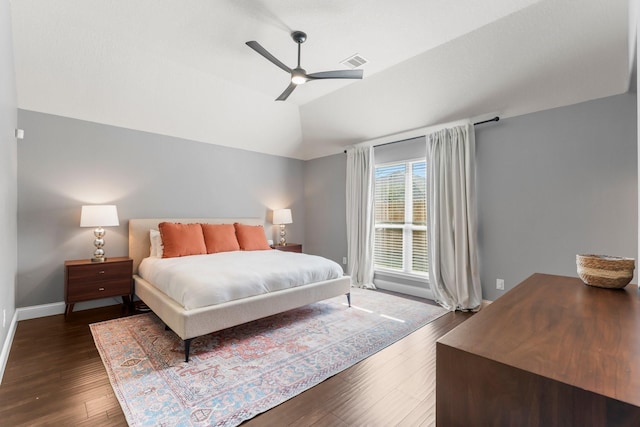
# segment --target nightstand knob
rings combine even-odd
[[[100,273],[98,274],[105,274],[105,271],[103,270],[98,272]]]
[[[102,287],[97,290],[101,291],[104,291],[105,289],[106,288]]]

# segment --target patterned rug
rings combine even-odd
[[[191,345],[190,363],[184,363],[183,343],[172,331],[165,331],[163,324],[152,312],[90,325],[95,342],[123,411],[130,426],[227,426],[236,425],[274,407],[377,352],[446,313],[444,309],[434,305],[369,290],[352,289],[352,307],[348,309],[345,296],[331,299],[194,339]]]

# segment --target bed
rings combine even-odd
[[[179,223],[226,224],[240,223],[250,225],[263,225],[263,220],[258,218],[157,218],[153,219],[130,219],[129,224],[129,257],[133,259],[133,276],[135,287],[135,294],[174,332],[184,341],[185,362],[189,361],[190,342],[197,337],[323,300],[345,294],[350,307],[350,291],[351,279],[346,275],[337,278],[274,291],[208,306],[187,309],[139,275],[139,267],[141,262],[150,255],[150,230],[158,230],[158,224],[165,222]]]

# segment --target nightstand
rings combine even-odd
[[[282,245],[276,244],[273,245],[272,248],[277,250],[284,251],[302,253],[302,246],[301,244],[293,243],[286,243],[286,245]]]
[[[86,259],[82,260],[69,260],[64,262],[65,272],[65,300],[66,306],[65,317],[73,311],[74,303],[103,298],[121,296],[125,305],[129,308],[133,292],[133,282],[132,278],[133,260],[127,257],[110,257],[104,262],[96,263]]]

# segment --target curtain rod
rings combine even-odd
[[[395,141],[384,143],[382,144],[374,145],[374,147],[379,147],[393,144],[408,141],[416,138],[418,137],[415,137],[411,138]],[[474,126],[491,122],[497,122],[500,120],[499,116],[495,116],[495,117],[490,119],[474,123],[473,122]],[[347,153],[347,150],[344,150],[344,153]]]
[[[483,124],[491,122],[497,122],[500,120],[499,116],[495,116],[494,118],[478,122],[474,123],[474,126],[477,125]]]

